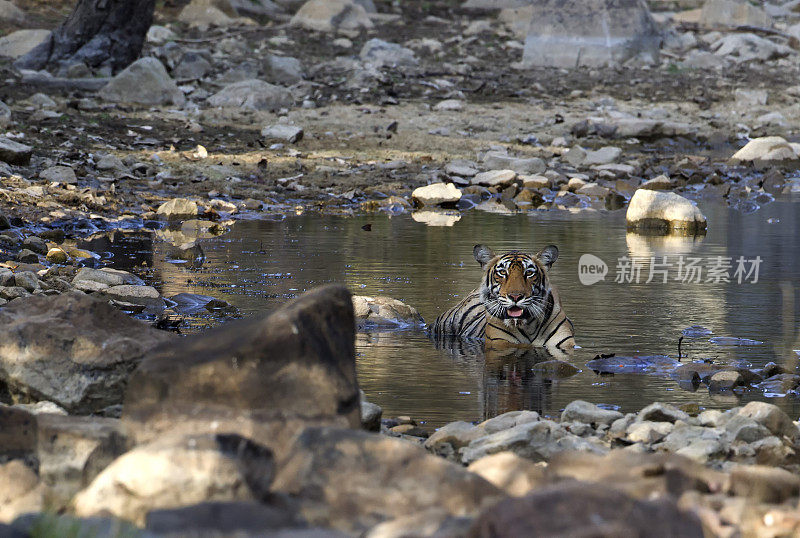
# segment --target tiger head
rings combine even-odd
[[[543,321],[548,297],[551,293],[548,272],[558,257],[558,248],[553,245],[547,246],[535,255],[514,251],[501,255],[496,255],[488,246],[476,245],[473,251],[475,259],[480,263],[485,272],[480,289],[481,298],[488,314],[504,321],[508,324],[514,324],[536,320]]]

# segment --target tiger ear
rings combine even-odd
[[[481,264],[481,268],[485,268],[488,263],[496,256],[490,247],[483,245],[479,244],[474,246],[473,253],[475,259]]]
[[[554,245],[548,245],[535,255],[544,264],[547,269],[550,269],[557,259],[559,254],[558,248]]]

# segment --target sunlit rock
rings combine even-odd
[[[364,7],[350,0],[308,0],[297,12],[291,20],[290,25],[322,32],[333,32],[338,31],[357,32],[363,29],[370,29],[374,26]]]
[[[396,328],[414,326],[418,327],[423,325],[424,321],[417,309],[391,297],[381,296],[374,297],[366,296],[353,296],[353,302],[356,319],[359,329]]]
[[[785,160],[799,158],[793,147],[784,138],[777,136],[770,136],[752,139],[742,148],[735,153],[731,159],[735,161],[776,160]]]
[[[649,190],[645,189],[638,189],[631,198],[626,216],[629,229],[637,231],[649,231],[664,232],[679,231],[687,233],[704,233],[706,228],[706,219],[699,209],[687,199],[674,193]]]
[[[412,197],[415,201],[424,206],[433,206],[443,204],[454,204],[461,199],[462,193],[456,186],[451,183],[432,183],[434,184],[416,188],[412,193]]]

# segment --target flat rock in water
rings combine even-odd
[[[394,298],[383,296],[353,296],[352,298],[356,321],[360,330],[391,329],[397,329],[424,326],[424,320],[416,309]]]
[[[694,325],[681,330],[684,337],[691,338],[700,338],[708,336],[714,333],[713,331],[705,327],[698,325]]]
[[[526,67],[557,67],[561,68],[600,67],[619,65],[634,59],[651,64],[658,63],[661,38],[656,24],[651,16],[646,4],[637,0],[540,0],[534,4],[532,20],[537,24],[530,24],[523,52],[522,65]]]
[[[152,351],[132,375],[126,394],[122,417],[138,441],[156,439],[166,433],[202,433],[220,431],[243,432],[250,438],[281,450],[295,432],[307,424],[333,424],[355,428],[360,428],[359,394],[355,373],[355,324],[351,296],[344,287],[326,286],[308,292],[269,315],[234,321]]]
[[[456,186],[451,183],[435,183],[423,187],[419,187],[412,192],[412,199],[423,205],[433,206],[441,204],[454,204],[461,199],[462,193]]]
[[[734,337],[713,337],[709,339],[710,343],[721,346],[750,346],[761,345],[764,343],[761,341],[751,339]]]
[[[603,373],[663,373],[671,370],[680,364],[678,361],[668,356],[658,355],[650,356],[623,356],[599,357],[587,362],[586,366],[595,371]]]
[[[0,353],[0,378],[19,401],[46,399],[56,403],[72,413],[91,413],[121,402],[123,390],[131,371],[147,352],[157,345],[172,339],[172,335],[155,329],[124,314],[106,303],[81,294],[62,294],[64,295],[32,297],[0,309],[0,337],[4,343]]]
[[[185,103],[185,97],[159,60],[152,57],[146,57],[138,60],[129,66],[117,75],[104,87],[99,91],[99,96],[107,101],[148,105],[166,105],[170,104],[181,106]]]

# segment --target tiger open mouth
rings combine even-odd
[[[519,318],[523,316],[525,312],[524,309],[521,308],[517,306],[511,306],[513,307],[509,307],[506,311],[507,315],[512,318]]]

